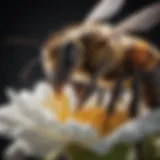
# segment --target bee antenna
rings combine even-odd
[[[33,58],[32,57],[32,61],[31,59],[28,64],[23,68],[25,69],[22,69],[22,74],[21,72],[19,79],[21,80],[19,81],[26,82],[28,79],[29,75],[34,67],[39,64],[41,59],[39,58],[41,57],[37,57],[37,56]]]

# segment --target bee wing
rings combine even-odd
[[[125,0],[101,0],[94,6],[93,7],[89,13],[86,17],[84,21],[87,22],[92,22],[101,21],[105,19],[108,19],[112,17],[121,9],[124,4]]]
[[[133,14],[126,19],[121,21],[115,28],[114,30],[114,34],[122,34],[126,32],[144,31],[146,31],[150,29],[159,23],[160,19],[160,2],[156,3],[155,3],[149,6],[144,9],[140,10],[140,11]]]

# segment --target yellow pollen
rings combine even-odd
[[[106,111],[100,106],[83,107],[80,109],[76,111],[73,110],[70,103],[69,99],[65,94],[57,95],[52,94],[43,104],[46,107],[52,112],[56,114],[59,121],[63,123],[72,118],[73,119],[78,122],[84,124],[90,124],[102,135],[106,135],[110,133],[115,129],[126,122],[129,121],[128,115],[128,111],[116,110],[112,116],[107,116]]]

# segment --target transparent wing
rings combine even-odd
[[[137,12],[130,16],[126,19],[121,21],[115,28],[114,32],[115,34],[119,34],[130,31],[132,32],[139,31],[146,31],[150,29],[159,23],[160,19],[160,2],[156,3],[155,3],[149,6],[144,9],[142,9],[138,12]]]
[[[126,0],[99,0],[99,2],[94,6],[86,17],[85,20],[85,22],[93,22],[100,21],[106,19],[108,19],[115,15],[122,7],[125,1]]]

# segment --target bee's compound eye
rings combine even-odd
[[[70,42],[71,43],[66,43],[62,46],[61,50],[62,48],[61,53],[61,57],[62,55],[61,59],[62,58],[64,63],[69,64],[73,64],[74,61],[76,61],[78,53],[78,48],[75,44]]]

